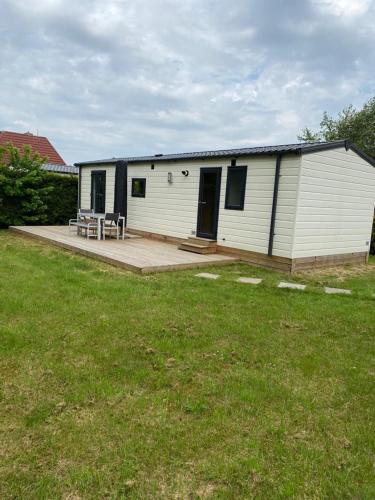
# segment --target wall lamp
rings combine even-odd
[[[189,171],[188,170],[184,170],[180,173],[186,177],[189,175]]]

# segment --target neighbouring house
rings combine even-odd
[[[0,145],[5,145],[10,143],[22,151],[24,146],[27,145],[31,147],[33,151],[38,153],[43,156],[47,157],[48,162],[42,166],[47,171],[62,174],[69,174],[78,175],[78,171],[77,167],[71,165],[67,165],[63,159],[50,142],[47,137],[40,136],[31,134],[30,132],[23,133],[19,133],[7,131],[0,131]]]
[[[64,165],[59,164],[47,163],[43,165],[43,169],[49,172],[60,174],[77,175],[79,171],[77,167],[73,165],[68,165],[64,164]]]
[[[150,156],[108,159],[75,163],[79,170],[79,207],[92,208],[97,212],[119,212],[126,217],[128,230],[137,234],[169,240],[180,244],[183,249],[197,252],[214,251],[235,255],[245,261],[289,271],[349,262],[366,262],[369,253],[375,198],[375,161],[347,140],[331,142],[304,143],[285,145]]]

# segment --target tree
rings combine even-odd
[[[310,141],[319,141],[323,140],[328,141],[347,139],[354,143],[362,150],[370,156],[375,158],[375,97],[373,97],[358,111],[351,105],[341,111],[335,119],[331,117],[324,111],[323,117],[320,123],[320,128],[316,133],[306,127],[302,132],[298,139],[305,142]]]
[[[41,167],[46,162],[46,158],[44,158],[37,153],[32,152],[32,149],[26,145],[22,151],[10,144],[0,147],[0,227],[5,227],[12,225],[43,224],[47,219],[47,206],[46,201],[48,194],[52,188],[45,183],[47,174]]]

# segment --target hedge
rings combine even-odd
[[[30,188],[25,187],[23,192],[16,195],[7,196],[0,188],[0,228],[6,228],[10,225],[66,225],[70,218],[75,218],[77,211],[78,181],[76,177],[72,176],[47,173],[39,181],[38,188],[35,184],[34,188],[40,193],[40,199],[38,199],[38,205],[31,205]]]
[[[46,159],[26,145],[21,150],[9,143],[4,146],[0,145],[0,228],[6,228],[12,225],[49,225],[66,224],[76,213],[78,189],[78,176],[65,175],[47,172],[42,167],[46,163]]]
[[[47,219],[45,223],[48,225],[63,225],[68,223],[69,219],[74,217],[77,212],[78,182],[78,176],[49,173],[45,176],[44,185],[54,188],[48,193],[45,201],[47,206]]]

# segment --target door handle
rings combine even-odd
[[[205,204],[208,202],[200,201],[197,203],[201,204]]]

